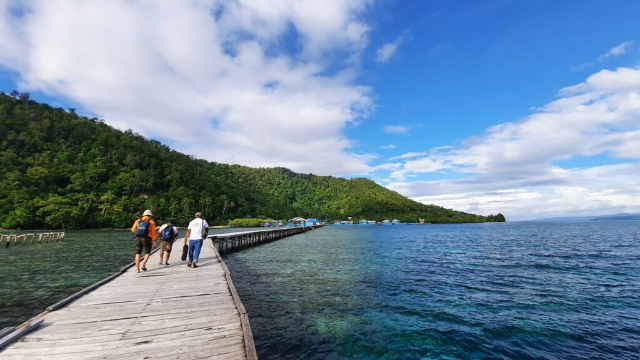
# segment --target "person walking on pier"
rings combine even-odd
[[[170,265],[168,263],[173,244],[177,237],[179,233],[177,229],[173,224],[173,220],[169,219],[166,224],[162,225],[158,231],[160,235],[161,244],[160,247],[160,265]],[[163,256],[166,251],[166,259],[163,264]]]
[[[142,218],[136,220],[131,229],[131,232],[134,233],[134,238],[136,241],[135,250],[136,252],[134,262],[135,260],[136,273],[140,273],[140,258],[143,251],[145,252],[144,259],[142,266],[142,271],[147,271],[146,265],[149,258],[152,247],[155,246],[156,234],[155,221],[152,219],[153,213],[148,209],[143,212]]]
[[[189,241],[188,260],[187,266],[194,268],[198,268],[197,264],[199,256],[203,243],[204,238],[206,238],[209,226],[205,220],[201,218],[201,212],[195,212],[195,218],[189,224],[184,240],[184,244],[187,245],[187,240]]]

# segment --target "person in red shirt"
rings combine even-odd
[[[136,250],[135,259],[136,273],[140,273],[140,258],[143,251],[145,252],[144,258],[142,266],[142,271],[147,271],[146,265],[150,255],[151,249],[155,244],[157,233],[156,235],[155,221],[152,219],[153,215],[151,210],[144,210],[142,218],[136,220],[131,229],[131,232],[134,233],[134,238],[136,241],[135,252]]]

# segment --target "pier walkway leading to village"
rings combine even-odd
[[[130,265],[117,274],[48,308],[45,312],[19,326],[9,334],[0,335],[0,359],[253,359],[257,358],[247,314],[235,290],[227,268],[212,243],[217,242],[225,246],[247,246],[310,230],[311,228],[293,232],[288,229],[279,229],[211,235],[212,242],[206,241],[202,249],[197,269],[186,267],[186,261],[180,261],[182,238],[174,244],[169,266],[159,265],[159,252],[152,254],[147,265],[148,271],[137,274]],[[262,234],[252,236],[248,233]]]
[[[217,246],[217,250],[221,253],[225,253],[258,245],[308,231],[324,226],[325,225],[316,225],[312,226],[302,227],[283,228],[247,231],[217,234],[208,236]]]

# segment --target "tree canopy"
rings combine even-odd
[[[237,218],[261,218],[288,219],[296,216],[313,217],[330,221],[348,218],[374,220],[397,219],[406,222],[417,222],[419,217],[430,223],[448,223],[505,221],[503,214],[487,217],[460,212],[416,202],[364,178],[348,179],[297,173],[284,168],[255,168],[204,161],[175,151],[155,140],[149,140],[129,130],[123,132],[109,126],[101,119],[80,117],[76,113],[30,100],[29,93],[0,94],[0,168],[4,171],[0,181],[0,227],[14,229],[128,227],[144,209],[152,209],[156,218],[161,221],[171,218],[179,225],[188,223],[195,211],[200,211],[211,224],[227,224],[229,220]]]

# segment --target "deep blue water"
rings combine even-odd
[[[248,312],[260,359],[640,359],[640,221],[617,222],[519,223],[412,226],[327,227],[225,256],[235,285]]]

